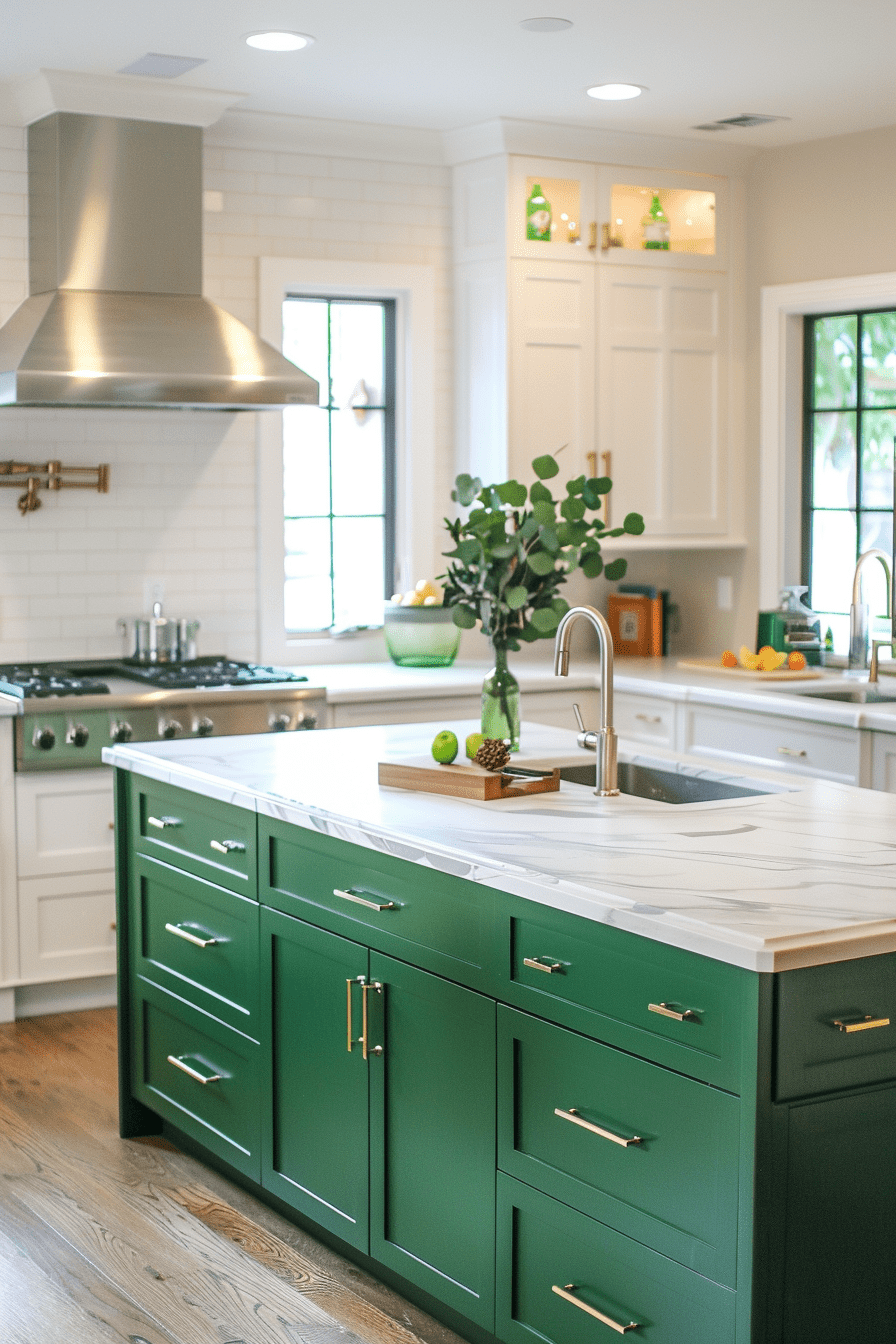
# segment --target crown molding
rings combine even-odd
[[[240,108],[229,110],[205,137],[206,144],[232,148],[270,150],[347,158],[392,161],[441,166],[446,165],[441,132],[419,128],[269,113]]]
[[[11,81],[0,87],[0,120],[12,125],[26,125],[55,112],[67,112],[208,127],[215,123],[226,111],[247,96],[241,93],[178,85],[170,81],[131,75],[99,74],[43,69],[34,74]]]

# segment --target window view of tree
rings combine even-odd
[[[283,302],[284,353],[320,383],[319,405],[288,407],[283,414],[284,439],[285,619],[287,634],[382,625],[384,600],[394,588],[394,301],[290,297]]]
[[[832,628],[837,653],[846,653],[848,645],[848,618],[853,573],[857,557],[873,546],[893,555],[894,455],[896,448],[896,311],[880,311],[806,318],[806,354],[803,495],[803,581],[809,585],[809,602],[822,619],[822,629]],[[882,567],[873,565],[862,578],[872,611],[884,614],[887,604]]]

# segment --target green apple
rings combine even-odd
[[[485,740],[484,734],[480,733],[473,733],[467,736],[465,744],[465,748],[466,756],[472,761],[475,757],[477,752]]]
[[[443,730],[436,735],[433,741],[431,750],[433,758],[439,763],[447,764],[453,762],[457,755],[459,746],[457,736],[451,730]]]

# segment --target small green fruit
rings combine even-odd
[[[444,730],[437,734],[433,741],[431,750],[433,758],[439,763],[446,764],[452,763],[456,758],[459,746],[457,737],[451,730]]]
[[[465,744],[465,748],[466,756],[472,761],[475,757],[477,752],[485,740],[484,735],[481,733],[473,733],[467,736]]]

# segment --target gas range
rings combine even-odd
[[[110,743],[312,729],[324,720],[325,691],[308,685],[308,678],[287,669],[236,662],[225,658],[205,657],[186,662],[146,664],[129,659],[72,661],[0,666],[0,693],[19,700],[19,715],[16,725],[16,769],[23,772],[100,766],[102,748]]]

